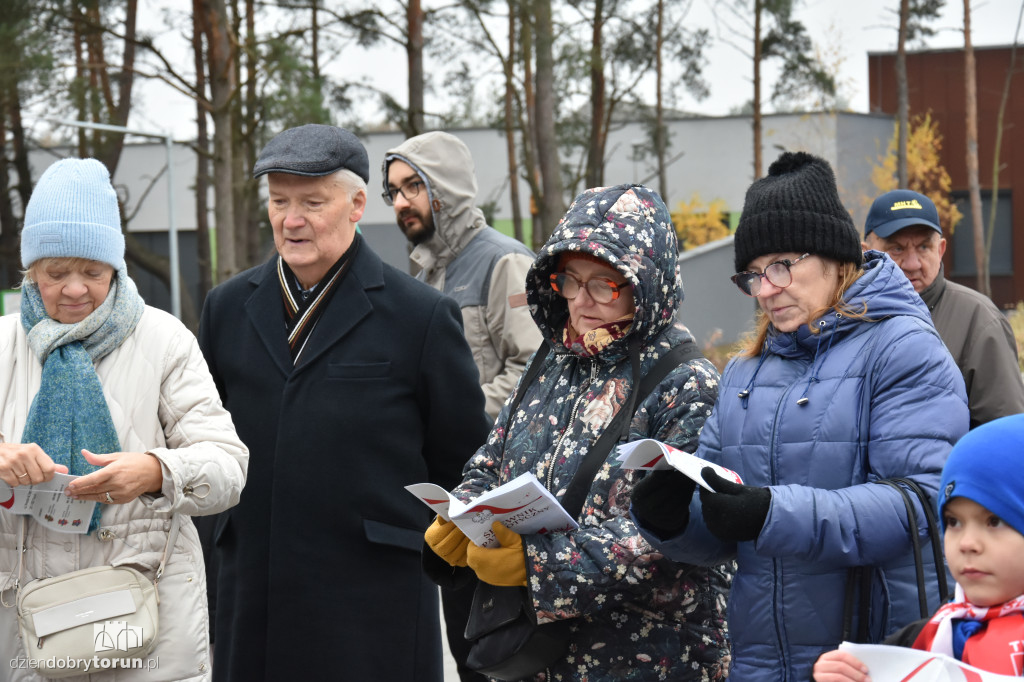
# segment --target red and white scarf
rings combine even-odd
[[[957,583],[954,601],[939,608],[924,627],[913,644],[913,648],[943,654],[954,658],[953,633],[954,621],[969,620],[985,623],[985,629],[967,639],[962,658],[963,662],[988,671],[1005,675],[1021,676],[1024,672],[1024,595],[995,606],[988,607],[976,606],[967,601],[961,587]]]

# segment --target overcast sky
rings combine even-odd
[[[796,15],[805,25],[816,44],[833,58],[841,58],[840,77],[843,92],[853,111],[866,112],[868,108],[867,53],[895,50],[897,19],[891,8],[898,7],[898,0],[804,0],[798,3]],[[680,108],[710,115],[725,115],[751,98],[750,60],[716,34],[713,6],[716,0],[695,0],[687,21],[693,26],[710,28],[714,41],[709,51],[705,77],[711,88],[711,96],[700,102],[690,99],[680,102]],[[171,130],[180,137],[194,137],[194,108],[185,98],[160,85],[144,85],[138,81],[145,106],[133,112],[129,126],[150,130]],[[1012,44],[1022,0],[973,0],[972,5],[972,38],[976,46]],[[355,59],[345,59],[346,67],[380,84],[392,84],[394,98],[404,103],[405,61],[401,52],[395,47],[378,50]],[[963,47],[963,2],[956,0],[947,0],[942,17],[931,25],[939,32],[927,41],[928,48]],[[158,8],[167,0],[151,0],[141,3],[140,18],[149,25],[159,25]],[[161,39],[183,41],[167,31]],[[428,108],[440,108],[427,97]],[[734,0],[718,0],[720,7]],[[428,56],[426,67],[429,73],[432,65]],[[187,32],[187,27],[180,27],[178,32]],[[191,61],[186,51],[182,57]],[[770,93],[770,85],[762,91]]]

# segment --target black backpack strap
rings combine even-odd
[[[515,414],[523,398],[523,394],[540,372],[543,365],[544,360],[550,351],[550,345],[545,339],[535,353],[533,358],[529,366],[525,371],[521,381],[519,382],[518,388],[510,406],[505,426],[505,432],[506,438]]]
[[[608,454],[622,436],[628,437],[629,424],[632,420],[637,402],[648,395],[670,372],[683,363],[703,356],[695,342],[687,340],[664,355],[641,380],[637,389],[632,391],[627,401],[591,448],[578,468],[563,497],[561,503],[573,519],[578,518],[595,476],[605,462]],[[633,366],[633,376],[639,376],[639,341],[630,344],[630,360]]]
[[[661,358],[648,374],[644,376],[639,385],[638,395],[642,397],[649,395],[660,382],[675,368],[690,361],[705,357],[693,339],[688,340],[672,349]]]

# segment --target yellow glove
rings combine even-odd
[[[497,586],[527,586],[527,572],[521,536],[498,522],[493,522],[492,528],[500,544],[498,548],[483,548],[471,542],[466,552],[467,565],[474,570],[481,581]]]
[[[471,543],[467,536],[453,523],[438,516],[425,532],[425,541],[437,555],[452,566],[467,566],[467,548]]]

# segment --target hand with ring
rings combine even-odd
[[[67,467],[57,464],[35,443],[22,444],[12,443],[0,443],[0,478],[11,487],[40,483],[51,480],[55,473],[67,473]]]
[[[103,454],[96,454],[82,449],[82,455],[89,463],[103,468],[71,481],[64,493],[73,498],[99,502],[107,504],[125,504],[146,493],[160,493],[163,481],[163,473],[160,461],[153,454],[136,452],[122,452]]]

